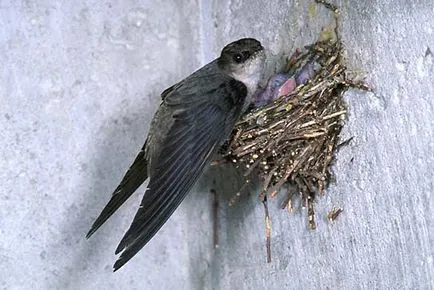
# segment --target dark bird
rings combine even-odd
[[[259,41],[251,38],[244,38],[229,44],[223,48],[220,57],[206,65],[178,83],[165,90],[161,95],[162,101],[152,121],[146,141],[140,152],[114,192],[110,200],[96,220],[87,235],[87,239],[128,199],[145,180],[149,178],[147,189],[131,225],[116,249],[115,253],[121,255],[114,265],[114,271],[119,269],[147,244],[173,213],[199,178],[205,166],[210,163],[214,154],[229,136],[234,126],[235,122],[249,105],[254,91],[257,89],[263,70],[265,58],[264,49]]]

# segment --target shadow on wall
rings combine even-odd
[[[209,232],[209,240],[203,242],[200,246],[205,248],[210,254],[210,259],[208,263],[202,267],[198,267],[194,257],[191,257],[190,270],[193,274],[202,272],[203,276],[208,275],[206,281],[212,285],[212,288],[219,289],[219,284],[223,277],[227,258],[239,254],[240,250],[237,240],[241,240],[239,229],[243,227],[246,219],[260,202],[258,200],[257,190],[253,190],[255,185],[247,186],[239,198],[232,207],[228,204],[245,182],[241,170],[237,169],[231,164],[222,164],[224,165],[211,166],[205,171],[197,186],[199,193],[208,195],[210,222],[204,230]],[[214,196],[210,189],[214,189],[218,203],[218,207],[217,220],[213,215],[213,208]],[[214,232],[213,223],[217,221],[218,248],[214,248]],[[203,289],[204,285],[197,284],[198,281],[194,281],[199,288],[197,289]]]
[[[97,216],[110,198],[111,194],[132,162],[135,156],[133,152],[139,151],[145,139],[147,128],[150,123],[152,116],[143,113],[150,111],[149,106],[144,101],[141,106],[131,106],[126,114],[107,119],[101,127],[101,133],[95,132],[92,147],[96,149],[97,154],[88,156],[88,174],[82,182],[87,191],[75,193],[81,200],[78,212],[71,213],[63,227],[63,234],[62,241],[69,241],[71,249],[69,263],[62,266],[63,272],[59,275],[58,288],[73,288],[78,289],[87,285],[82,285],[86,279],[80,277],[99,274],[104,275],[111,272],[115,257],[114,252],[117,244],[113,244],[113,240],[120,240],[128,227],[125,223],[130,219],[120,219],[117,212],[88,241],[85,236]],[[137,195],[143,194],[143,189],[139,188],[135,195],[121,207],[120,212],[124,209],[134,206],[136,207]],[[112,249],[113,259],[108,259],[103,254],[108,248]],[[102,230],[105,234],[101,235]]]

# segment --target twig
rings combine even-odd
[[[271,263],[271,222],[269,214],[268,206],[267,201],[267,196],[265,195],[263,200],[262,202],[264,206],[265,216],[266,237],[266,247],[267,259],[267,263]]]
[[[215,189],[212,189],[210,190],[213,196],[213,201],[212,205],[213,211],[213,242],[214,248],[218,248],[219,246],[219,221],[218,217],[219,205],[218,197],[217,193]]]

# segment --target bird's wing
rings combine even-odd
[[[90,230],[86,236],[88,238],[94,234],[107,220],[135,191],[148,177],[147,170],[147,162],[145,154],[146,146],[146,141],[145,144],[132,164],[126,173],[121,182],[115,190],[112,195],[110,200],[93,224]]]
[[[217,148],[226,139],[241,111],[247,91],[245,86],[241,83],[227,78],[223,82],[220,78],[214,82],[216,86],[203,90],[199,84],[194,91],[194,86],[189,83],[179,86],[165,96],[162,106],[167,106],[174,111],[174,122],[161,146],[160,154],[154,158],[148,189],[144,196],[139,209],[129,229],[120,243],[116,250],[116,254],[123,251],[113,267],[115,271],[132,258],[156,233],[179,205],[201,174],[204,167],[210,160]]]

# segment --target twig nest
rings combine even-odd
[[[309,62],[314,62],[317,67],[317,71],[314,77],[304,85],[300,85],[291,94],[284,96],[265,106],[251,111],[244,115],[234,128],[230,141],[224,146],[223,153],[224,158],[236,166],[245,170],[244,176],[249,183],[252,178],[251,174],[257,174],[262,183],[261,188],[261,195],[262,199],[266,196],[274,197],[285,183],[290,183],[295,190],[288,193],[287,202],[290,206],[292,194],[298,191],[301,195],[304,205],[308,206],[310,227],[315,229],[315,223],[313,217],[313,202],[317,193],[323,193],[324,188],[329,184],[331,177],[329,168],[334,158],[339,142],[339,134],[344,124],[347,108],[343,95],[351,87],[368,89],[362,82],[357,83],[347,77],[346,68],[343,62],[342,51],[342,46],[340,42],[320,41],[293,55],[289,60],[287,68],[289,73],[293,74]]]

